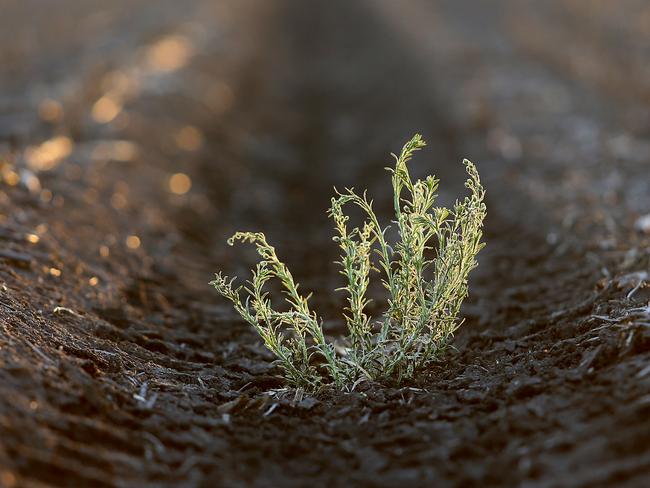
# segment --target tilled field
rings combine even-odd
[[[0,24],[0,486],[528,486],[648,486],[650,479],[650,220],[650,9],[643,1],[366,1],[226,0],[80,2],[61,0],[47,7],[33,0],[7,2]],[[334,186],[368,188],[384,217],[389,217],[388,155],[418,130],[430,144],[413,162],[414,173],[441,177],[441,201],[451,203],[463,190],[462,157],[476,161],[488,194],[487,247],[480,253],[454,349],[411,385],[358,384],[353,392],[324,391],[315,397],[287,388],[260,341],[207,284],[218,269],[245,277],[250,253],[225,246],[232,230],[264,230],[324,315],[326,332],[333,338],[342,333],[340,283],[326,210]]]

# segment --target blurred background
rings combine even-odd
[[[388,179],[382,170],[412,133],[421,131],[431,146],[413,163],[416,175],[435,173],[442,178],[441,201],[448,204],[462,192],[462,157],[476,161],[488,188],[491,233],[505,236],[529,232],[550,243],[581,228],[611,241],[620,227],[645,229],[649,204],[647,171],[650,167],[650,4],[641,0],[458,1],[454,0],[276,1],[153,1],[4,0],[0,25],[0,147],[5,220],[11,216],[7,187],[22,187],[33,198],[12,196],[13,202],[35,201],[75,225],[60,232],[74,242],[87,237],[78,252],[125,248],[128,256],[146,249],[145,265],[164,260],[181,242],[187,268],[196,268],[197,283],[203,283],[212,266],[232,257],[222,242],[233,229],[263,229],[305,275],[327,271],[334,249],[329,244],[330,227],[325,214],[334,185],[369,189],[381,211],[389,211]]]

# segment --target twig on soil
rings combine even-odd
[[[650,305],[647,305],[649,306],[633,308],[628,311],[630,312],[641,312],[641,315],[645,317],[650,317]],[[631,315],[633,314],[628,314]]]
[[[148,382],[145,381],[140,387],[139,393],[133,395],[134,399],[143,404],[146,409],[152,409],[156,402],[158,397],[158,393],[154,393],[147,399]]]
[[[253,382],[249,381],[236,391],[239,393],[243,391],[251,385],[252,383]]]
[[[627,299],[631,299],[634,294],[642,287],[646,285],[646,281],[645,280],[641,280],[627,295],[626,297]]]
[[[615,318],[599,315],[591,315],[590,318],[595,319],[597,319],[609,322],[615,323],[620,322],[621,318]]]
[[[279,406],[279,403],[274,403],[264,412],[263,417],[267,417],[271,415]]]
[[[71,309],[66,307],[65,307],[58,306],[53,309],[53,313],[57,314],[66,313],[70,314],[77,317],[82,318],[82,316],[78,313]]]
[[[298,403],[303,400],[304,396],[304,390],[303,388],[299,388],[297,389],[296,389],[293,400],[293,404]]]
[[[638,378],[642,378],[650,374],[650,365],[647,365],[647,366],[638,372],[636,376]]]
[[[589,319],[599,319],[610,323],[611,325],[602,326],[591,331],[596,331],[608,326],[623,327],[627,327],[635,325],[646,326],[650,325],[650,323],[643,321],[636,321],[629,323],[621,324],[620,322],[624,320],[632,320],[640,318],[645,319],[650,319],[650,306],[643,307],[639,307],[628,309],[624,315],[615,318],[601,315],[591,315]]]

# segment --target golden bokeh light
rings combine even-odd
[[[101,245],[99,249],[99,255],[104,258],[106,258],[110,256],[110,251],[109,247],[105,245]]]
[[[118,100],[108,95],[104,95],[96,101],[92,108],[92,118],[98,123],[103,124],[108,123],[115,119],[119,115],[122,110],[122,103]]]
[[[189,176],[183,173],[177,173],[170,176],[168,182],[168,186],[170,191],[174,194],[179,195],[183,195],[187,193],[191,188],[192,184],[191,180]]]
[[[141,242],[140,238],[136,235],[128,235],[126,239],[126,245],[129,249],[133,249],[134,250],[139,248],[141,244]]]
[[[203,134],[198,128],[191,126],[185,126],[176,133],[174,138],[176,143],[179,148],[188,151],[196,151],[202,147],[204,139]]]
[[[40,237],[36,234],[32,233],[29,233],[25,235],[25,239],[30,243],[35,244],[39,242],[40,241]]]
[[[0,174],[3,182],[10,186],[16,186],[20,181],[20,176],[8,166],[3,166],[2,170]]]
[[[24,171],[22,179],[23,183],[30,193],[35,194],[39,194],[41,190],[41,184],[39,178],[35,174],[30,171]]]
[[[90,286],[96,286],[99,282],[99,281],[98,277],[94,276],[90,278],[88,282]]]
[[[147,60],[150,67],[157,71],[174,71],[179,69],[187,63],[192,53],[192,46],[189,40],[183,36],[177,35],[173,35],[164,38],[150,47],[147,53]]]
[[[28,148],[25,152],[25,157],[28,167],[34,171],[47,171],[56,167],[60,162],[71,154],[74,148],[74,143],[69,137],[63,136],[57,136],[42,143],[38,146]]]

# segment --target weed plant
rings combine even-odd
[[[231,245],[239,241],[254,244],[260,258],[246,285],[235,286],[235,280],[218,273],[211,283],[219,293],[232,302],[236,311],[257,331],[293,386],[314,390],[328,384],[347,389],[360,379],[379,380],[391,378],[398,381],[411,378],[442,354],[462,321],[458,317],[461,305],[468,293],[468,275],[477,265],[476,257],[482,246],[482,227],[486,212],[483,190],[476,167],[468,159],[463,162],[469,177],[465,185],[469,190],[469,195],[449,208],[435,206],[439,181],[434,175],[414,182],[409,173],[408,164],[414,153],[426,145],[421,136],[417,134],[402,147],[399,157],[395,155],[395,167],[386,169],[391,173],[395,217],[393,223],[397,232],[396,242],[389,242],[388,227],[382,227],[365,192],[361,194],[350,188],[333,196],[328,214],[333,220],[336,232],[334,238],[341,251],[339,263],[346,284],[338,290],[345,292],[347,305],[342,313],[349,332],[338,349],[324,336],[321,319],[308,305],[309,296],[304,296],[286,265],[281,261],[263,233],[238,232],[227,241]],[[386,309],[381,317],[371,317],[366,310],[369,301],[367,295],[371,272],[378,272],[388,296]],[[279,280],[289,309],[279,312],[272,304],[272,297],[266,286],[272,280]],[[345,208],[350,205],[360,207],[365,220],[360,227],[351,227]]]

